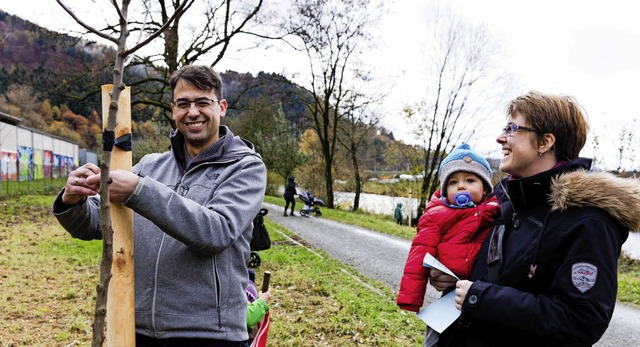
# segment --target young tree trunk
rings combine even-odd
[[[111,164],[113,144],[115,140],[115,131],[121,93],[125,88],[123,81],[124,61],[126,57],[126,44],[129,33],[126,20],[129,1],[123,0],[121,9],[122,16],[120,20],[120,36],[118,42],[118,52],[116,56],[113,73],[113,85],[108,106],[108,116],[104,125],[102,162],[100,166],[101,172],[100,192],[101,200],[100,212],[103,237],[103,257],[100,268],[101,274],[101,281],[98,287],[99,292],[96,302],[95,320],[93,326],[93,347],[101,347],[105,339],[104,330],[105,316],[108,316],[107,307],[113,257],[113,230],[111,222],[111,206],[109,200],[109,185],[108,181]],[[117,346],[110,341],[106,341],[110,345]],[[135,344],[135,339],[133,339],[131,346]]]
[[[357,155],[357,149],[352,147],[351,152],[350,150],[351,156],[352,164],[354,171],[355,191],[354,202],[352,210],[355,212],[359,209],[360,198],[362,185],[362,180],[361,178]]]

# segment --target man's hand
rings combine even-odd
[[[430,271],[430,282],[433,287],[438,291],[442,291],[448,288],[455,286],[457,280],[456,278],[441,271],[437,269],[432,268]]]
[[[94,195],[98,194],[99,190],[101,177],[100,168],[93,164],[88,163],[71,172],[67,180],[66,188],[62,196],[62,202],[68,205],[72,205],[77,203],[88,196]],[[128,171],[124,170],[114,170],[110,172],[109,182],[109,193],[110,201],[116,203],[123,203],[131,194],[135,189],[139,181],[139,176]]]
[[[135,189],[140,179],[137,175],[125,170],[114,170],[110,172],[109,189],[109,197],[111,202],[118,203],[122,203],[128,199],[131,194]]]
[[[72,205],[77,203],[88,196],[95,195],[98,193],[99,186],[100,168],[93,164],[88,163],[70,172],[69,174],[64,192],[61,198],[63,203],[68,205]],[[94,183],[93,181],[88,181],[88,177],[92,177],[97,175],[98,179],[98,183]]]

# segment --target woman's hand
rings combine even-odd
[[[461,309],[469,289],[471,286],[473,282],[466,280],[461,280],[456,282],[455,297],[455,305],[458,310],[462,310]]]

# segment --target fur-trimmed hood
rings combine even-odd
[[[640,180],[632,178],[621,178],[607,172],[595,172],[582,170],[567,172],[552,178],[550,191],[548,198],[553,211],[560,211],[572,207],[597,207],[605,210],[615,219],[632,231],[640,231]]]

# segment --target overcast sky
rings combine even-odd
[[[519,80],[521,90],[514,91],[515,96],[533,89],[544,92],[573,95],[587,110],[593,133],[598,133],[602,142],[598,156],[608,158],[607,167],[617,167],[615,148],[621,126],[633,127],[633,119],[640,118],[640,112],[636,106],[638,90],[637,83],[640,79],[640,22],[634,1],[553,0],[523,1],[495,0],[451,0],[446,2],[451,5],[455,13],[464,16],[471,22],[488,24],[495,38],[502,42],[509,54],[505,54],[503,63]],[[390,80],[386,85],[394,85],[393,93],[384,99],[385,124],[397,137],[409,142],[413,141],[402,114],[402,107],[420,98],[421,61],[425,47],[420,44],[420,33],[424,33],[427,3],[433,1],[398,0],[389,2],[391,9],[381,26],[384,35],[380,38],[380,51],[372,52],[379,60],[378,78]],[[67,27],[71,21],[54,0],[39,0],[19,1],[1,0],[0,9],[54,30]],[[267,71],[293,73],[298,65],[293,63],[282,64],[282,55],[276,59],[259,59],[260,55],[253,53],[250,59],[240,58],[228,59],[220,65],[221,70],[231,69],[241,72]],[[473,139],[471,143],[489,155],[498,156],[500,150],[494,139],[504,122],[503,105],[509,100],[499,100],[500,106],[491,118],[492,135]],[[67,0],[72,7],[79,3],[92,4],[88,0]],[[591,138],[582,155],[591,156]]]
[[[454,11],[474,22],[488,24],[497,40],[501,41],[507,51],[503,63],[519,80],[521,89],[516,95],[535,89],[543,92],[572,95],[586,109],[593,133],[598,133],[602,143],[598,154],[600,158],[607,158],[607,166],[617,167],[616,141],[623,126],[632,127],[634,119],[640,118],[640,112],[635,105],[638,95],[640,76],[640,23],[636,6],[633,1],[587,1],[548,0],[528,1],[490,0],[479,1],[467,0],[450,0]],[[424,13],[415,10],[414,0],[396,1],[396,16],[390,16],[391,28],[400,32],[409,26],[421,31],[420,18]],[[509,100],[505,100],[496,111],[493,135],[471,141],[478,147],[492,149],[491,154],[498,157],[499,151],[494,139],[504,121],[503,106]],[[419,48],[411,44],[396,42],[396,51],[405,50],[411,51],[410,57],[420,56]],[[420,65],[404,57],[404,63],[408,66],[407,77],[411,76],[411,66]],[[590,138],[582,155],[593,156]],[[409,89],[402,94],[410,95]]]

